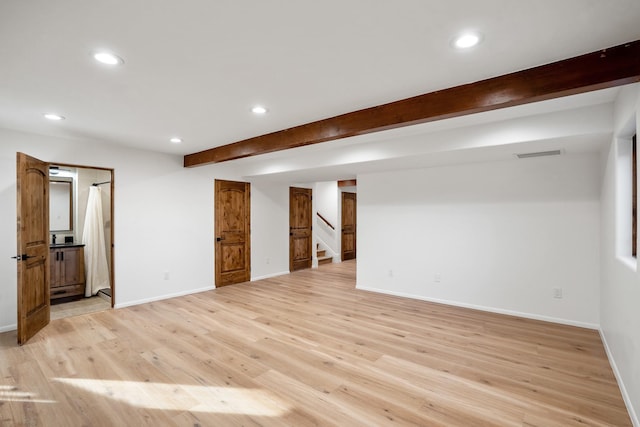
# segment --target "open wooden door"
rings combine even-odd
[[[215,185],[215,281],[216,287],[249,281],[251,268],[250,263],[250,184],[243,182],[216,180]]]
[[[341,232],[341,257],[342,261],[350,260],[356,258],[356,207],[357,203],[356,194],[354,193],[342,192],[342,209]]]
[[[17,153],[17,247],[18,253],[16,257],[18,261],[17,277],[18,293],[18,327],[17,336],[18,344],[23,345],[40,330],[50,322],[49,254],[49,181],[48,164],[39,160],[21,153]]]
[[[298,270],[312,267],[312,189],[290,187],[290,271]]]

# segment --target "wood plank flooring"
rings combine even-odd
[[[17,347],[15,333],[0,334],[0,426],[385,426],[389,425],[454,426],[627,426],[631,423],[597,332],[589,330],[458,308],[355,290],[355,262],[345,262],[274,278],[148,304],[56,320],[23,347]]]

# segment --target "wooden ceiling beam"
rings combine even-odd
[[[509,107],[628,84],[640,81],[640,40],[576,57],[476,82],[429,93],[313,122],[184,156],[184,166],[189,167],[232,160],[390,129]]]
[[[355,179],[351,179],[349,180],[340,180],[337,182],[338,186],[338,187],[342,187],[357,186],[357,180]]]

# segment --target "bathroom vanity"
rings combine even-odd
[[[84,251],[84,245],[78,244],[58,244],[50,246],[50,300],[61,298],[84,296],[85,290]]]

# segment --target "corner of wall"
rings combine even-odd
[[[601,328],[598,329],[606,354],[611,366],[627,409],[632,422],[635,427],[640,427],[640,421],[634,407],[619,370],[607,341],[606,336]]]
[[[631,258],[630,250],[631,236],[631,202],[629,177],[631,174],[630,157],[625,158],[625,150],[629,150],[629,143],[640,122],[640,83],[622,87],[615,101],[614,114],[614,130],[612,142],[605,154],[603,174],[601,183],[600,248],[600,334],[605,350],[630,416],[634,425],[640,427],[638,416],[640,409],[640,378],[638,374],[638,350],[640,346],[640,336],[634,325],[640,321],[640,313],[637,309],[637,302],[640,298],[640,277],[635,259]]]

